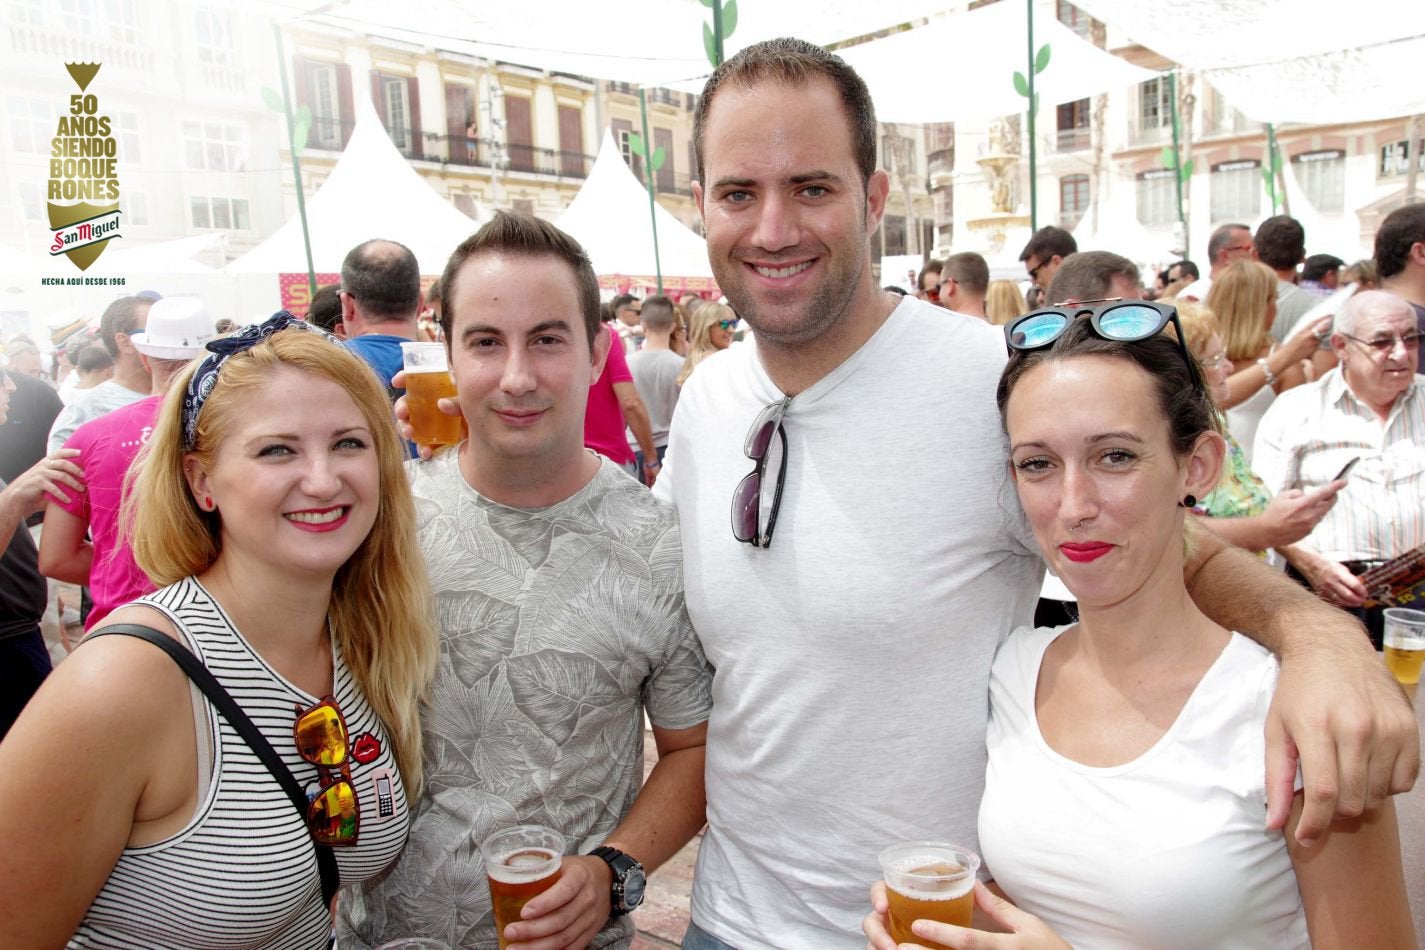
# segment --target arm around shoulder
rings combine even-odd
[[[1312,946],[1318,950],[1343,950],[1360,947],[1407,950],[1417,946],[1403,874],[1395,809],[1391,801],[1356,818],[1339,820],[1310,849],[1297,844],[1294,832],[1303,810],[1303,796],[1297,794],[1289,824],[1287,841],[1307,918]]]
[[[1310,841],[1323,832],[1334,816],[1353,817],[1412,787],[1420,766],[1418,728],[1413,710],[1373,649],[1358,620],[1318,598],[1247,553],[1233,549],[1206,532],[1197,532],[1199,546],[1187,568],[1187,585],[1197,606],[1217,624],[1251,637],[1281,658],[1281,677],[1267,720],[1269,827],[1282,827],[1287,820],[1295,771],[1299,762],[1306,785],[1306,806],[1295,835]]]

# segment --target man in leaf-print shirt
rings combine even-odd
[[[561,881],[526,907],[531,917],[506,929],[517,946],[546,937],[552,946],[627,947],[635,932],[629,917],[613,913],[611,866],[588,851],[607,843],[652,870],[679,850],[704,824],[703,750],[713,677],[684,609],[680,535],[674,515],[621,469],[583,448],[583,415],[589,386],[601,368],[610,337],[599,328],[596,278],[577,243],[533,217],[502,213],[456,251],[443,279],[442,318],[459,400],[471,437],[457,449],[410,465],[422,546],[436,596],[443,650],[424,720],[424,787],[405,854],[382,881],[341,897],[338,926],[343,946],[374,946],[399,936],[420,935],[458,947],[495,948],[497,940],[478,843],[494,831],[522,822],[546,825],[565,835]],[[651,721],[660,761],[642,784],[644,712]]]

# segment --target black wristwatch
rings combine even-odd
[[[612,916],[621,916],[629,913],[641,904],[645,896],[646,878],[642,865],[628,854],[609,846],[600,846],[589,853],[607,862],[612,872],[611,899]]]

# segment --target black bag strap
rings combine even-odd
[[[309,802],[301,787],[268,741],[231,696],[193,652],[178,644],[175,639],[147,626],[134,624],[114,624],[102,628],[88,635],[85,640],[108,634],[121,634],[145,640],[164,650],[183,670],[238,733],[266,766],[291,800],[305,823]],[[316,843],[313,838],[312,843],[317,855],[325,904],[329,906],[340,884],[338,867],[331,849]]]

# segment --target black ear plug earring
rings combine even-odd
[[[1179,507],[1190,509],[1195,507],[1197,503],[1197,498],[1191,494],[1187,494],[1179,504]]]

